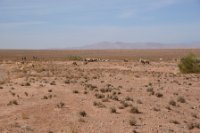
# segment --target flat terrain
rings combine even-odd
[[[81,61],[71,61],[63,60],[66,55],[66,51],[52,51],[49,53],[46,51],[37,53],[37,51],[28,52],[16,51],[4,51],[0,52],[1,61],[0,66],[0,133],[200,133],[200,75],[196,74],[180,74],[177,65],[179,63],[173,60],[191,52],[189,49],[185,54],[180,50],[174,50],[177,52],[155,51],[148,51],[144,53],[129,51],[122,51],[122,56],[119,51],[113,51],[115,54],[111,55],[111,51],[91,51],[88,53],[78,51],[79,56],[90,56],[94,53],[92,57],[100,56],[101,58],[120,59],[129,58],[134,60],[127,62],[120,61],[98,62],[92,62],[85,64]],[[144,58],[148,56],[148,59],[157,60],[160,58],[167,59],[159,61],[151,61],[150,64],[142,64],[137,61],[140,56]],[[34,55],[41,59],[38,61],[29,60],[24,62],[18,61],[24,56],[30,58]],[[51,57],[56,57],[57,60],[47,60]],[[76,53],[68,52],[67,55],[76,55]],[[52,55],[54,52],[59,54]],[[191,50],[195,52],[200,50]],[[62,58],[62,60],[57,59]]]
[[[122,59],[137,60],[140,58],[145,58],[151,60],[160,60],[158,59],[162,58],[165,60],[171,60],[176,58],[180,58],[189,54],[189,53],[193,53],[199,56],[200,56],[200,49],[153,49],[151,50],[0,50],[0,60],[20,60],[22,56],[23,57],[27,57],[27,59],[32,59],[33,55],[43,60],[64,60],[69,56],[79,56],[85,58],[87,57],[96,58],[117,59]]]

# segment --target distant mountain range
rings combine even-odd
[[[200,48],[200,43],[183,44],[171,44],[155,43],[150,42],[146,43],[134,43],[118,42],[101,42],[97,43],[83,46],[81,47],[76,47],[72,49],[104,49],[102,50],[109,49],[166,49],[170,48],[168,49],[175,48]]]

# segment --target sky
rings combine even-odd
[[[188,43],[189,46],[192,43],[200,43],[200,0],[0,0],[0,48],[7,49],[37,49],[60,48],[77,47],[81,46],[105,41],[112,42],[155,42],[168,44],[179,43]]]

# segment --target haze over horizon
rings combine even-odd
[[[57,0],[59,1],[51,0],[0,0],[0,49],[42,49],[57,48],[80,47],[105,41],[108,42],[128,42],[132,43],[139,42],[144,43],[154,42],[164,44],[170,47],[170,44],[180,44],[184,47],[189,47],[194,45],[200,47],[200,0],[106,0]]]

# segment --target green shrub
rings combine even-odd
[[[180,64],[178,66],[179,68],[182,73],[200,73],[200,58],[199,58],[196,56],[192,54],[189,55],[181,59]]]
[[[67,60],[76,61],[81,61],[82,59],[82,57],[78,56],[69,56],[68,55]]]

